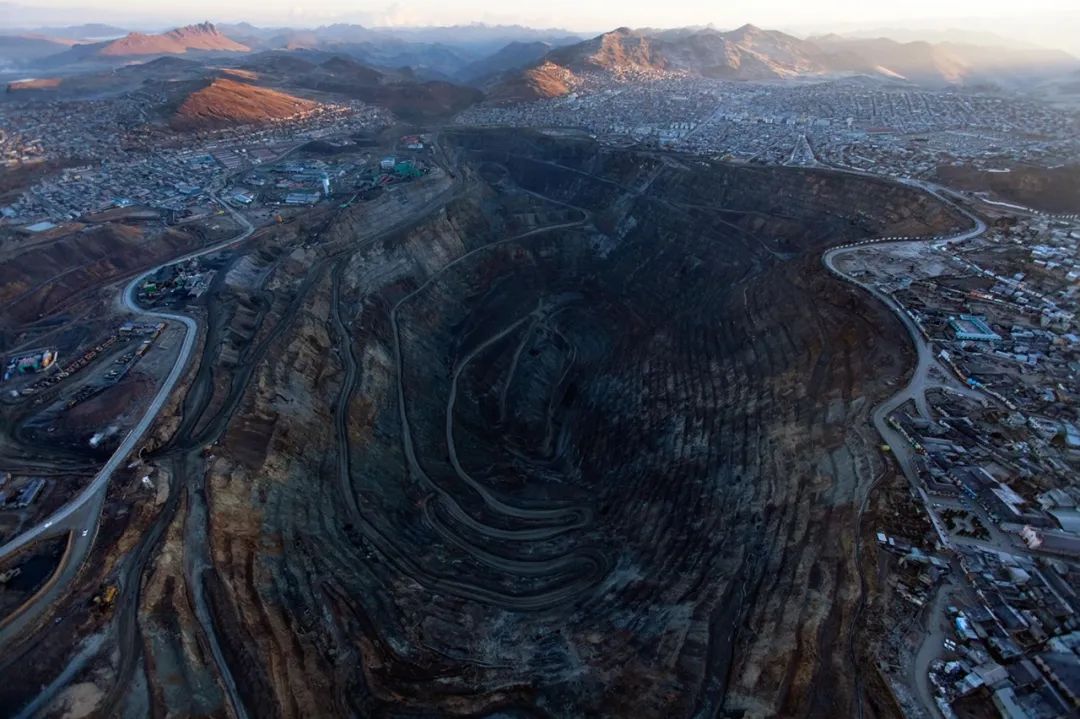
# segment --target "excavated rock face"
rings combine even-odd
[[[859,588],[852,556],[855,507],[879,468],[867,415],[908,361],[899,326],[819,267],[822,247],[872,234],[941,233],[959,222],[931,199],[902,187],[825,173],[709,165],[521,134],[465,133],[452,137],[470,192],[399,238],[291,265],[301,307],[262,362],[209,467],[212,558],[221,581],[211,585],[219,635],[245,704],[258,716],[469,714],[674,717],[730,711],[838,716],[851,710],[850,613]],[[363,219],[343,218],[323,238],[337,249],[363,229]]]

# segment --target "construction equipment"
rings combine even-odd
[[[108,585],[103,587],[102,591],[93,597],[93,602],[101,612],[106,612],[111,609],[118,595],[119,591],[117,585]]]

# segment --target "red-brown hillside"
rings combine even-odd
[[[547,61],[539,65],[506,75],[502,81],[494,87],[490,97],[496,101],[527,101],[564,96],[569,93],[574,77],[572,71],[553,62]]]
[[[309,111],[319,107],[318,103],[289,95],[281,92],[225,78],[218,78],[206,87],[191,94],[182,103],[172,119],[172,125],[178,129],[195,129],[264,122],[287,118],[301,112]]]

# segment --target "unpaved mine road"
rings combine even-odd
[[[925,504],[929,499],[919,479],[915,464],[914,452],[903,436],[887,423],[889,415],[909,400],[914,402],[921,416],[930,419],[925,394],[929,389],[943,388],[982,400],[982,395],[964,385],[937,361],[930,344],[923,337],[911,316],[893,299],[879,290],[840,271],[835,264],[837,258],[846,253],[857,251],[857,247],[832,248],[824,253],[822,259],[827,269],[835,275],[865,290],[887,306],[900,319],[916,347],[917,363],[906,386],[893,396],[874,409],[872,416],[874,425],[884,442],[888,445],[912,488]],[[928,677],[929,662],[937,656],[938,651],[920,651],[914,670],[914,689],[930,716],[939,717]],[[957,206],[941,194],[942,188],[915,181],[910,182],[956,208],[975,223],[971,229],[943,240],[947,242],[959,242],[979,236],[986,230],[986,225],[981,219]],[[933,381],[929,375],[935,367],[945,379],[944,383]],[[947,546],[947,534],[939,532]],[[860,714],[863,703],[859,702]]]
[[[582,219],[538,228],[518,235],[493,242],[466,253],[441,268],[419,287],[396,303],[390,314],[395,352],[398,404],[401,418],[403,447],[410,471],[428,485],[437,501],[457,520],[488,537],[523,539],[547,538],[589,523],[589,511],[576,508],[522,508],[501,501],[467,473],[458,461],[453,435],[453,406],[457,391],[457,380],[474,355],[534,317],[541,316],[541,308],[511,324],[477,346],[455,370],[446,412],[446,435],[449,457],[456,473],[481,499],[486,506],[502,515],[550,523],[535,529],[504,531],[478,522],[465,512],[456,499],[428,476],[421,465],[414,446],[404,388],[399,310],[410,300],[425,291],[448,270],[496,246],[555,231],[583,227],[589,220],[589,213],[581,208],[545,198],[582,212]],[[466,543],[444,528],[431,512],[430,504],[425,500],[424,509],[430,522],[444,538],[491,566],[506,567],[528,574],[547,574],[558,568],[584,566],[586,570],[574,583],[554,588],[535,597],[518,597],[442,579],[429,579],[432,588],[466,598],[477,597],[521,611],[536,611],[559,603],[580,585],[594,583],[603,574],[604,558],[590,554],[522,563],[511,562]]]
[[[37,541],[71,532],[72,540],[48,589],[5,620],[0,630],[0,644],[4,644],[29,624],[35,621],[74,577],[93,544],[109,481],[114,473],[134,450],[156,419],[184,372],[197,338],[198,326],[195,320],[185,315],[144,309],[136,305],[135,294],[138,286],[149,276],[170,265],[214,253],[248,239],[256,229],[241,214],[221,203],[244,229],[238,235],[221,243],[160,264],[139,274],[125,286],[117,302],[123,309],[142,318],[179,322],[185,327],[184,339],[173,367],[140,420],[129,432],[113,454],[87,487],[73,500],[35,527],[23,533],[0,548],[0,561]]]
[[[543,327],[553,314],[535,315],[527,303],[506,305],[513,310],[488,315],[485,302],[472,303],[469,297],[449,292],[443,304],[441,296],[429,302],[422,295],[416,295],[416,305],[410,306],[403,299],[391,308],[391,299],[400,296],[401,288],[381,295],[386,303],[379,305],[379,319],[388,318],[391,324],[380,326],[370,334],[385,363],[379,383],[373,382],[381,394],[390,428],[398,431],[388,437],[412,451],[411,442],[416,442],[416,455],[409,457],[410,450],[381,461],[369,461],[362,450],[349,455],[349,396],[362,370],[355,356],[343,356],[343,387],[335,394],[333,384],[319,391],[326,396],[321,400],[334,415],[337,437],[319,438],[317,445],[326,449],[328,460],[335,442],[337,447],[337,478],[348,497],[338,510],[331,496],[324,505],[313,505],[311,513],[303,516],[316,518],[317,510],[326,507],[324,516],[335,522],[337,511],[350,510],[347,517],[359,529],[360,541],[369,542],[385,568],[373,568],[361,577],[340,571],[341,584],[331,590],[344,601],[338,610],[365,609],[351,600],[386,592],[404,607],[401,613],[379,613],[373,619],[380,622],[386,617],[433,616],[450,635],[438,637],[439,631],[423,636],[387,632],[387,646],[403,638],[407,641],[401,645],[418,647],[416,657],[443,656],[431,665],[425,659],[399,674],[390,671],[373,692],[385,692],[388,687],[396,696],[408,696],[401,683],[419,679],[436,684],[430,706],[445,706],[450,701],[463,713],[461,696],[472,699],[476,686],[476,669],[467,669],[462,672],[460,683],[450,671],[427,672],[429,666],[439,666],[444,661],[451,667],[472,657],[491,658],[490,676],[495,681],[482,683],[494,687],[517,686],[518,674],[532,669],[527,666],[517,668],[516,656],[524,650],[537,657],[545,650],[546,636],[538,635],[529,625],[545,627],[554,635],[567,626],[567,632],[582,634],[597,627],[609,636],[617,635],[624,616],[651,617],[650,606],[671,602],[662,593],[672,585],[672,597],[688,596],[701,610],[700,638],[687,640],[685,633],[673,632],[672,647],[663,651],[665,666],[674,667],[679,656],[706,657],[702,675],[708,682],[700,699],[688,702],[666,699],[640,713],[653,716],[682,716],[680,711],[667,709],[678,706],[688,712],[713,714],[719,711],[728,694],[727,678],[734,675],[751,660],[736,653],[736,646],[757,640],[740,631],[744,626],[762,627],[761,635],[767,638],[772,631],[777,636],[785,636],[784,620],[771,614],[751,614],[751,607],[767,592],[775,596],[789,593],[793,598],[784,615],[817,618],[815,621],[825,621],[825,609],[798,607],[798,597],[808,597],[803,591],[803,577],[784,568],[796,564],[787,561],[789,547],[797,547],[830,540],[830,524],[845,529],[848,516],[856,512],[844,509],[845,515],[816,517],[813,522],[822,529],[807,535],[795,508],[809,506],[815,498],[802,494],[800,483],[794,483],[790,493],[785,487],[772,486],[772,478],[782,476],[776,456],[783,450],[773,441],[775,427],[781,426],[771,417],[778,416],[774,408],[785,406],[787,391],[796,386],[798,371],[781,372],[787,369],[805,371],[807,377],[836,377],[836,383],[827,386],[843,387],[842,376],[835,372],[846,365],[852,373],[874,373],[875,365],[869,363],[864,369],[857,358],[853,369],[849,362],[856,356],[848,351],[827,352],[821,362],[803,362],[804,352],[788,352],[763,340],[755,341],[755,328],[786,328],[786,319],[793,327],[808,326],[804,318],[810,314],[792,303],[789,313],[765,311],[765,304],[775,296],[763,291],[749,302],[745,291],[742,294],[747,319],[725,328],[719,322],[701,322],[703,320],[723,320],[721,312],[689,312],[687,323],[676,328],[682,339],[671,347],[655,347],[643,338],[629,348],[642,363],[653,360],[670,364],[671,384],[663,383],[662,392],[647,404],[658,421],[668,411],[665,401],[684,401],[688,407],[700,412],[705,422],[700,444],[709,451],[699,454],[694,443],[682,443],[681,439],[666,444],[662,453],[643,455],[640,481],[603,491],[606,504],[596,503],[600,508],[613,507],[609,516],[588,506],[576,512],[572,502],[555,501],[558,497],[578,498],[585,505],[593,504],[588,496],[552,492],[551,502],[545,496],[529,495],[516,503],[494,486],[490,491],[481,474],[491,472],[469,445],[477,440],[469,436],[475,398],[471,395],[479,385],[477,379],[489,366],[497,366],[488,357],[490,347],[509,359],[514,352],[508,382],[513,378],[523,349],[527,349],[524,338],[515,349],[513,340],[525,327]],[[232,376],[227,396],[220,408],[214,401],[195,401],[189,426],[175,438],[162,459],[174,463],[175,471],[167,472],[171,488],[166,508],[145,538],[140,538],[136,553],[126,560],[120,581],[121,599],[117,602],[117,653],[122,657],[114,688],[104,714],[117,715],[127,705],[122,699],[126,690],[136,680],[134,656],[138,655],[140,613],[154,602],[150,597],[139,601],[141,568],[157,543],[162,529],[176,514],[181,497],[188,498],[184,534],[168,541],[182,542],[185,563],[177,578],[185,583],[188,602],[192,604],[197,624],[192,624],[195,633],[203,634],[207,643],[200,642],[213,658],[202,662],[211,669],[214,663],[220,676],[227,702],[232,704],[232,712],[240,717],[247,711],[262,715],[273,713],[262,704],[262,696],[237,696],[230,669],[236,672],[242,689],[259,686],[241,673],[246,669],[242,661],[230,668],[217,648],[216,631],[222,634],[222,642],[245,642],[244,627],[254,627],[258,631],[261,620],[254,613],[216,627],[212,614],[216,568],[208,551],[212,535],[206,531],[207,509],[201,494],[208,482],[197,452],[221,437],[235,411],[240,419],[247,415],[236,409],[254,366],[258,366],[267,348],[275,347],[277,334],[289,332],[297,338],[324,318],[313,316],[292,327],[293,318],[305,303],[312,281],[304,280],[305,273],[323,276],[334,261],[340,262],[333,283],[333,305],[328,319],[335,335],[348,340],[350,328],[355,328],[341,303],[360,282],[351,277],[347,259],[338,259],[334,254],[313,267],[301,267],[289,278],[300,288],[289,300],[266,342],[254,347],[250,364]],[[695,240],[695,233],[686,232],[686,246],[664,245],[665,251],[657,251],[648,227],[634,237],[626,263],[604,268],[601,274],[593,258],[595,250],[590,249],[588,260],[573,268],[575,284],[596,273],[602,280],[595,296],[598,303],[621,297],[626,279],[637,281],[634,287],[640,290],[629,307],[615,306],[612,314],[591,309],[595,297],[587,296],[591,308],[587,318],[567,331],[571,338],[586,337],[594,322],[601,322],[613,315],[617,322],[634,311],[638,299],[650,291],[677,305],[700,300],[702,297],[726,298],[724,291],[717,291],[713,296],[696,291],[716,282],[703,276],[698,285],[684,285],[675,274],[683,265],[685,256],[698,252],[718,269],[726,260],[711,235]],[[620,597],[617,603],[597,593],[595,613],[592,608],[569,614],[592,572],[589,564],[590,543],[594,542],[601,551],[606,546],[621,547],[624,543],[640,555],[644,574],[651,582]],[[575,356],[564,349],[574,345],[565,337],[558,343],[550,334],[559,328],[552,323],[544,342],[553,346],[549,355],[530,361],[526,352],[524,377],[538,377],[545,385],[536,402],[525,407],[536,419],[524,427],[534,430],[538,441],[544,434],[545,400],[548,438],[536,443],[536,449],[548,448],[559,369],[574,364]],[[590,673],[597,686],[610,686],[622,678],[634,682],[640,671],[634,667],[657,665],[652,646],[642,655],[633,645],[614,643],[596,648],[596,673]],[[475,259],[439,269],[425,265],[405,274],[405,282],[415,282],[442,292],[440,273],[452,266],[447,282],[455,281],[454,275],[463,275],[458,289],[479,286],[487,270],[480,254],[465,253]],[[480,199],[472,198],[433,233],[432,257],[444,257],[438,252],[445,247],[463,248],[474,246],[471,243],[460,243],[467,232],[472,232],[472,212],[481,207]],[[364,507],[365,494],[353,495],[352,472],[386,477],[387,484],[374,487],[399,485],[401,475],[411,480],[408,493],[400,492],[393,505]],[[716,237],[732,241],[732,277],[739,269],[784,259],[763,242],[759,251],[755,237],[745,238],[729,228]],[[595,532],[581,532],[584,536],[580,542],[575,535],[529,552],[505,545],[522,539],[520,531],[562,532],[598,515],[605,524]],[[611,184],[604,184],[601,196],[594,187],[587,192],[579,188],[581,176],[563,169],[556,177],[520,178],[531,186],[539,182],[546,191],[550,186],[561,193],[572,187],[571,198],[583,197],[581,204],[590,204],[597,196],[607,198],[612,193]],[[531,223],[553,222],[516,238],[532,235],[537,237],[527,245],[544,243],[559,248],[542,269],[552,272],[565,257],[574,257],[577,245],[563,251],[562,232],[557,237],[544,237],[543,233],[572,228],[577,223],[562,223],[563,214]],[[584,419],[603,418],[615,414],[641,426],[641,405],[632,400],[641,393],[631,391],[614,395],[610,405],[596,405]],[[759,683],[733,688],[739,692],[758,692],[771,698],[777,710],[770,713],[787,713],[796,701],[801,701],[804,689],[775,694],[773,679],[777,685],[785,681],[779,671]],[[673,227],[690,229],[698,225],[662,196],[655,203],[643,202],[633,213],[626,209],[626,218],[649,218],[661,210],[660,220],[677,220]],[[615,428],[598,436],[605,447],[589,457],[598,466],[629,467],[629,462],[618,455],[627,453],[628,439],[617,435]],[[348,566],[351,548],[330,537],[336,530],[317,535],[317,539],[328,538],[328,546],[344,550],[320,571],[302,574],[300,587],[310,586],[313,597],[322,591],[319,574],[326,576],[339,566]],[[620,195],[635,195],[641,188],[649,188],[659,175],[657,169],[646,166],[639,171],[616,164],[611,170],[617,180],[629,175],[630,180],[616,185]],[[101,489],[73,509],[64,521],[73,527],[76,519],[96,526],[107,493],[107,479],[101,482]],[[469,346],[454,345],[449,338],[460,335],[451,325],[451,318],[459,311],[480,318],[476,327],[484,331],[470,336]],[[520,620],[519,627],[489,627],[507,613],[566,607],[539,620]],[[579,656],[577,643],[568,643],[565,656],[560,648],[545,681],[558,680],[560,671],[579,666],[578,659],[569,663],[562,658]],[[321,683],[321,676],[334,675],[339,682],[348,670],[340,661],[322,665],[322,658],[309,665],[313,669],[309,685]],[[787,346],[796,350],[827,345],[820,333],[809,330],[787,336]],[[187,356],[200,341],[197,332],[186,332],[185,346],[172,371],[184,376],[184,367],[200,361]],[[321,657],[322,654],[307,654],[310,639],[296,638],[285,648],[284,660],[298,666],[295,657]],[[747,505],[763,499],[787,508],[778,517],[757,519]],[[438,340],[425,344],[414,340],[426,329],[425,317],[435,311],[445,318],[445,324],[435,324]],[[696,674],[671,671],[667,675],[674,690],[701,686]],[[650,330],[666,326],[669,319],[661,306],[649,307],[642,322]],[[304,598],[288,608],[297,617],[308,608],[330,612],[336,609],[321,600]],[[708,462],[733,467],[742,458],[739,472],[730,483],[701,481],[708,477],[728,478],[726,470],[711,474]],[[526,256],[497,269],[508,282],[519,276],[519,272],[530,272]],[[290,560],[298,564],[281,564],[287,572],[320,550],[320,543],[294,551]],[[263,646],[259,655],[250,654],[252,665],[260,664],[265,656],[267,666],[279,666],[277,648]],[[320,715],[329,713],[331,701],[313,695],[310,705],[305,705],[305,714]],[[847,187],[835,182],[814,195],[816,203],[819,194],[827,201],[833,197],[848,198]],[[156,316],[134,306],[132,295],[142,277],[136,279],[120,299],[128,309],[142,316]],[[824,403],[817,397],[809,397],[802,406],[811,416],[825,418]],[[832,283],[826,280],[797,290],[812,302],[822,288],[827,293]],[[922,194],[906,190],[897,201],[924,208],[928,204]],[[839,233],[844,229],[834,220],[820,220],[821,232],[816,237],[838,237],[847,235],[833,234],[834,227]],[[623,514],[618,508],[623,504],[648,506],[655,510],[648,516]],[[932,233],[957,226],[953,217],[923,223]],[[737,357],[726,350],[729,340],[747,340],[751,350]],[[428,386],[424,380],[433,368],[448,375],[439,375],[436,393],[423,395]],[[339,707],[351,706],[340,695],[357,687],[344,682],[334,688]],[[261,607],[265,600],[256,588],[242,590],[252,600],[246,607]],[[417,509],[434,518],[429,519],[432,529],[409,533],[398,529],[418,527],[423,518]],[[476,510],[476,524],[468,524],[453,514],[456,505],[469,518],[466,507]],[[584,373],[592,383],[600,372],[588,364],[590,355],[582,351]],[[622,356],[610,354],[623,347],[604,343],[596,351],[606,359],[610,355],[622,360]],[[752,489],[734,486],[743,484],[742,476],[769,478]],[[515,301],[520,295],[515,292],[491,294],[490,302]],[[370,715],[368,700],[361,695],[351,713]],[[852,474],[857,484],[864,477],[856,465],[857,453],[851,452]],[[204,361],[220,355],[212,342],[205,342]],[[298,501],[284,503],[283,515],[309,500],[297,495]],[[342,244],[343,254],[359,247],[355,235]],[[812,450],[808,442],[793,445],[792,455]],[[175,316],[187,329],[197,329],[195,319]],[[796,270],[778,269],[766,278],[788,277]],[[832,652],[835,642],[826,640],[815,654]],[[385,540],[387,533],[408,550],[395,554],[396,546]],[[325,299],[325,286],[310,298],[312,305]],[[457,359],[455,363],[439,364],[439,351]],[[426,545],[453,546],[454,553],[427,549]],[[479,619],[470,629],[463,620],[469,611]],[[494,408],[497,389],[493,384],[485,389]],[[820,641],[829,631],[808,633],[809,641]],[[164,404],[148,409],[148,426]],[[460,556],[466,560],[461,569],[445,559]],[[423,591],[418,592],[412,583],[403,584],[399,574],[416,581]],[[599,695],[581,694],[583,702],[600,702]],[[811,700],[829,702],[825,691],[820,696],[812,689]],[[506,412],[505,392],[498,396],[500,414]],[[740,521],[726,528],[727,516],[741,515]],[[249,557],[259,557],[260,545],[251,544]],[[517,197],[507,199],[505,207],[521,207]],[[553,582],[537,581],[536,578],[554,572]],[[696,194],[676,194],[676,199],[700,199]],[[289,521],[288,527],[300,529],[303,518]],[[510,258],[510,248],[500,248],[495,254]],[[163,683],[171,681],[167,666],[161,672]],[[371,287],[370,297],[378,298],[381,285]],[[729,562],[718,559],[730,551],[737,555]],[[780,577],[784,584],[769,586],[770,577]],[[445,502],[439,486],[457,502]],[[840,588],[849,580],[837,578],[832,586]],[[505,645],[491,644],[490,655],[486,642],[501,639]],[[865,410],[857,410],[864,426],[867,422]],[[708,332],[695,333],[693,327],[708,326]],[[691,363],[684,356],[700,357],[703,361]],[[430,492],[425,479],[439,484]],[[722,378],[730,377],[728,387],[720,388]],[[874,395],[880,398],[894,390],[882,390]],[[296,419],[308,418],[315,414],[298,413]],[[524,519],[526,523],[503,520],[509,513],[510,519]],[[599,488],[604,483],[598,481],[584,485]],[[207,385],[210,377],[203,377],[195,382]],[[358,504],[365,510],[354,520]],[[936,206],[926,210],[929,217],[937,212]],[[757,206],[756,195],[745,200]],[[688,467],[677,472],[669,470],[673,466]],[[794,658],[810,656],[806,653],[790,654]],[[481,186],[477,197],[488,197]],[[824,426],[816,419],[808,427]],[[748,544],[745,548],[731,546],[736,542]],[[575,441],[593,436],[584,432]],[[605,561],[602,551],[597,552],[597,560]],[[131,431],[150,431],[141,425]],[[365,615],[359,622],[366,625],[370,620]],[[782,183],[779,186],[797,186],[799,183]],[[333,632],[333,617],[326,620]],[[440,712],[424,707],[426,714]],[[546,211],[533,216],[548,218]],[[170,379],[180,389],[180,379]],[[674,179],[698,179],[700,175]],[[809,262],[816,261],[818,254],[809,257]],[[351,535],[349,544],[359,544]],[[689,286],[694,292],[685,292],[682,288]],[[203,429],[198,429],[201,421],[207,421]],[[477,484],[485,491],[476,494]],[[327,474],[334,469],[328,461]],[[457,634],[459,626],[468,633]],[[497,436],[509,437],[509,430]],[[817,564],[817,557],[805,556]],[[504,364],[496,367],[502,375]],[[406,516],[408,524],[397,521]],[[670,477],[671,483],[657,480]],[[558,696],[553,692],[539,697]],[[872,336],[868,331],[856,336]],[[513,550],[501,555],[497,550]],[[523,207],[537,209],[527,202]],[[408,284],[395,285],[397,288],[409,287]],[[476,473],[470,477],[466,467]],[[428,648],[429,641],[434,640],[434,647]],[[242,702],[251,701],[246,710]],[[588,238],[581,239],[583,249]],[[397,258],[388,254],[388,262]],[[356,654],[340,654],[336,656],[356,656]],[[458,226],[451,219],[465,223]]]

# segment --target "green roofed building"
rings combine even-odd
[[[973,315],[963,314],[948,321],[953,329],[955,338],[959,340],[989,342],[999,341],[1003,338],[990,328],[983,317]]]
[[[422,173],[420,171],[412,162],[405,161],[397,163],[394,168],[396,174],[402,177],[415,178],[420,177]]]

